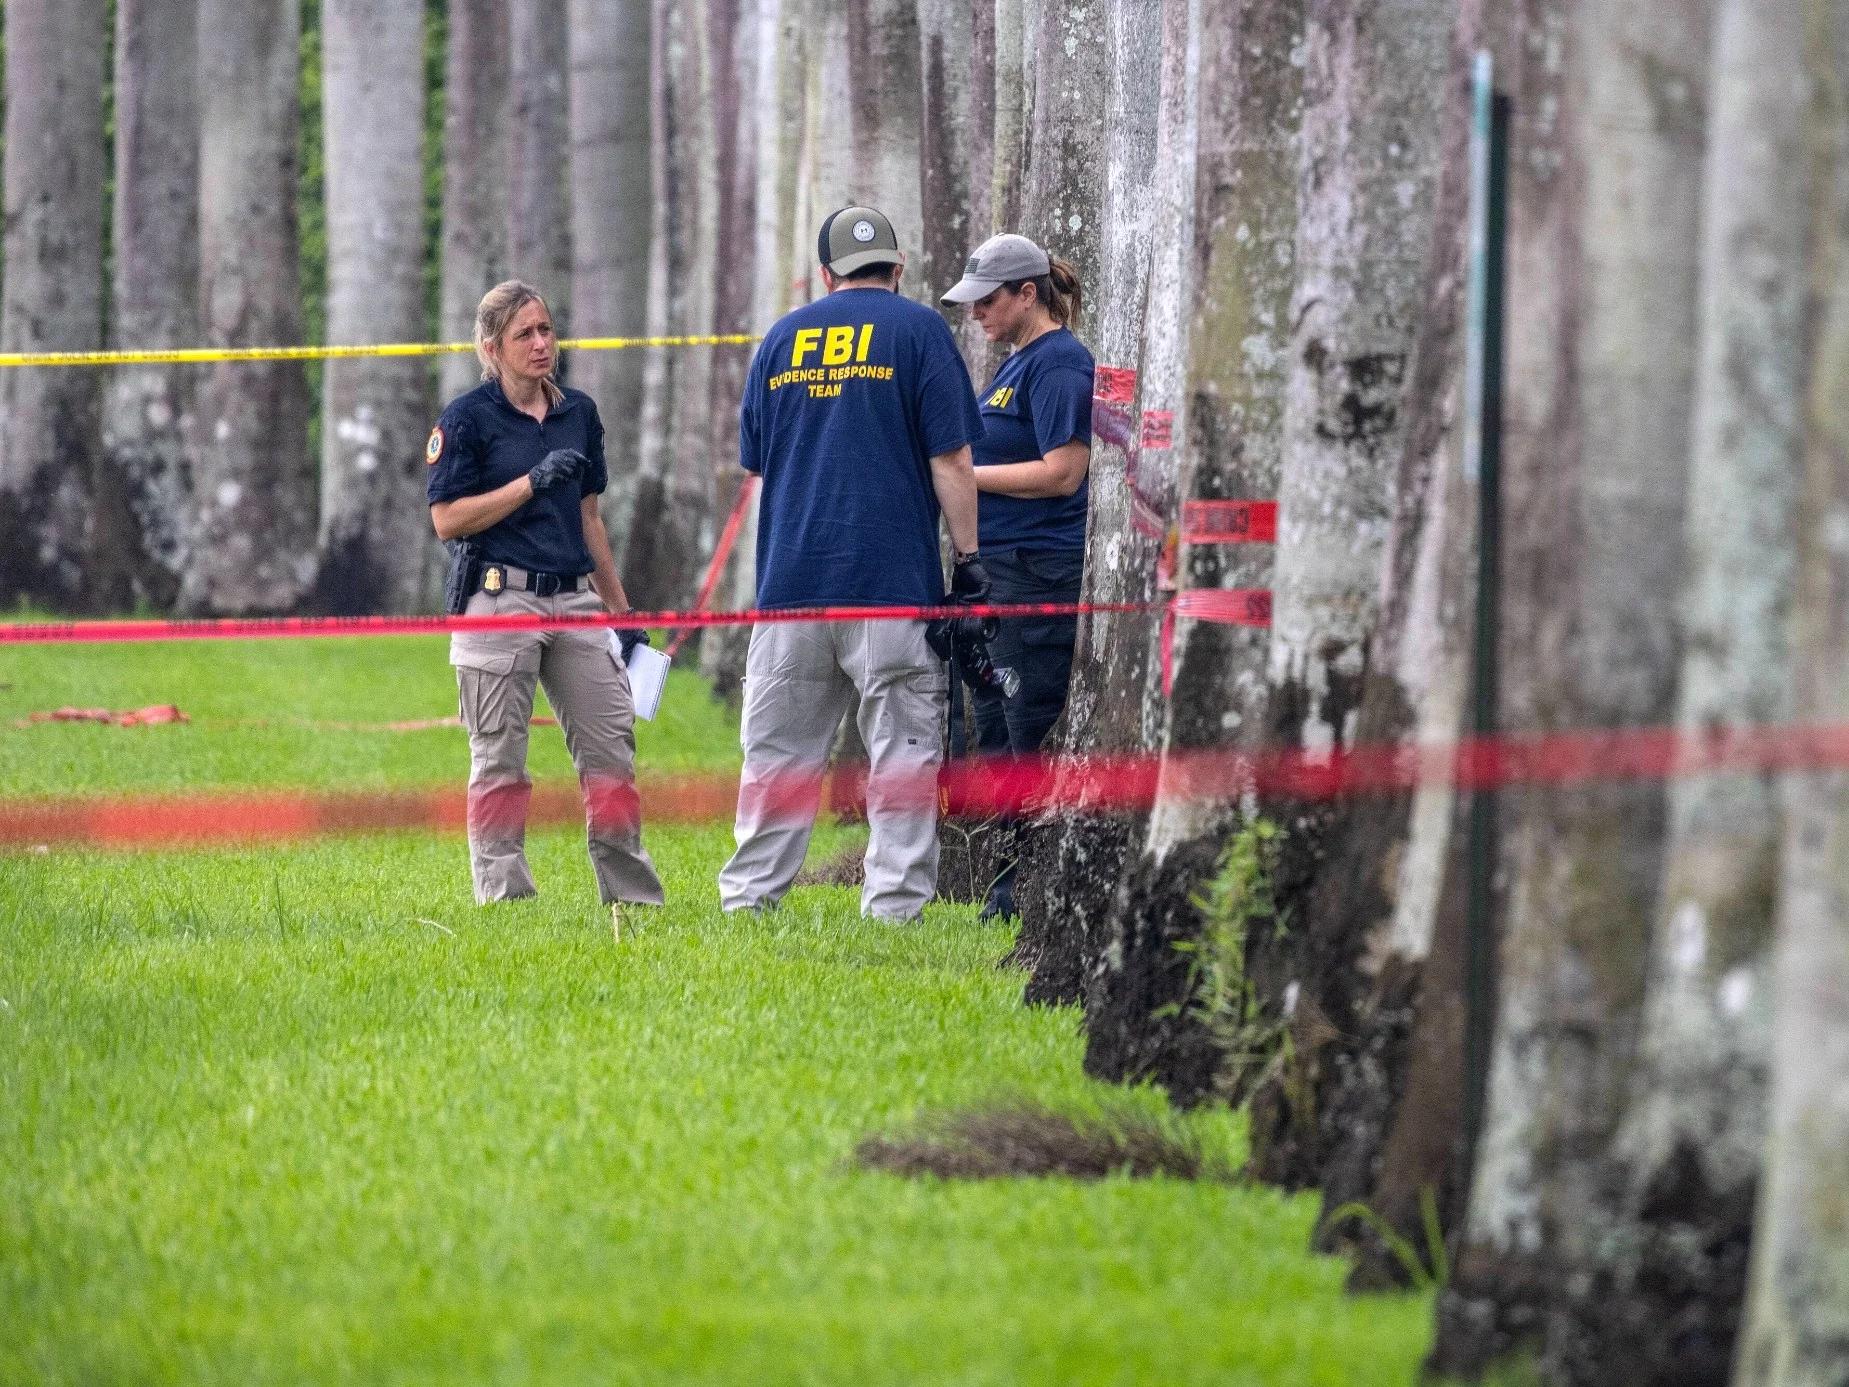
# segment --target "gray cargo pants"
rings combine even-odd
[[[870,830],[861,903],[862,915],[893,920],[914,919],[935,893],[938,861],[936,780],[941,757],[939,720],[945,694],[944,667],[928,649],[922,621],[877,620],[856,622],[763,624],[754,629],[749,646],[741,733],[745,756],[735,827],[737,850],[719,876],[722,908],[729,911],[776,904],[802,868],[819,803],[822,778],[836,730],[856,690],[860,697],[858,725],[869,754],[868,815]]]
[[[627,675],[612,655],[606,629],[452,633],[450,659],[457,673],[461,717],[469,734],[471,757],[467,815],[472,877],[478,904],[537,895],[524,852],[525,821],[532,787],[525,766],[536,683],[542,683],[560,722],[585,801],[589,852],[603,902],[663,903],[663,888],[640,838],[640,808],[634,781],[633,703]],[[510,589],[497,594],[479,592],[468,602],[468,615],[502,614],[573,615],[603,613],[603,604],[594,592],[562,592],[552,598]]]

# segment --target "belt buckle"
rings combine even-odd
[[[482,587],[484,591],[492,595],[501,592],[505,585],[505,576],[503,568],[498,565],[489,565],[484,569]]]
[[[561,589],[561,581],[558,575],[553,573],[541,573],[535,575],[535,588],[537,595],[543,598],[549,598],[557,595]]]

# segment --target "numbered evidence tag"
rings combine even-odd
[[[657,714],[671,664],[671,657],[647,645],[637,644],[631,652],[626,667],[631,687],[636,716],[644,720],[653,720]],[[623,662],[620,640],[614,629],[608,634],[613,659]]]

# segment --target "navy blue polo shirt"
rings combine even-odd
[[[981,408],[985,430],[973,453],[976,467],[1041,459],[1058,447],[1075,442],[1090,443],[1094,366],[1092,354],[1069,330],[1062,328],[1045,334],[1006,358],[987,389]],[[1084,549],[1089,499],[1089,476],[1070,497],[1024,498],[983,492],[979,497],[980,544],[983,550],[1051,550]]]
[[[983,430],[966,367],[944,322],[937,312],[884,289],[841,289],[784,317],[769,330],[754,359],[741,406],[740,463],[763,477],[757,547],[757,602],[762,609],[837,604],[891,606],[936,604],[945,591],[938,544],[939,509],[930,473],[930,458],[955,451],[979,438]]]
[[[584,576],[595,568],[583,536],[581,497],[603,492],[607,485],[604,433],[594,400],[583,392],[566,388],[561,402],[548,411],[543,423],[511,405],[498,381],[489,380],[448,404],[430,437],[426,453],[429,503],[435,504],[490,492],[530,472],[548,453],[558,448],[578,451],[591,461],[577,489],[559,485],[535,496],[504,519],[473,536],[486,561],[568,576]]]

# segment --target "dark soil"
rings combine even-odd
[[[1174,945],[1200,936],[1199,912],[1192,898],[1215,869],[1223,835],[1214,832],[1170,852],[1161,866],[1145,855],[1129,864],[1109,922],[1108,938],[1087,990],[1087,1073],[1107,1081],[1128,1082],[1152,1079],[1166,1087],[1173,1102],[1185,1108],[1213,1096],[1219,1053],[1205,1029],[1188,1015],[1189,961]]]
[[[962,1179],[1058,1176],[1096,1181],[1121,1172],[1137,1177],[1162,1176],[1236,1184],[1239,1173],[1174,1122],[1127,1106],[1084,1115],[1062,1113],[1027,1100],[1007,1099],[986,1107],[928,1116],[909,1134],[865,1138],[857,1147],[854,1161],[862,1168],[904,1175]]]
[[[1106,941],[1106,929],[1127,852],[1145,828],[1141,816],[1059,816],[1022,827],[1022,852],[1014,896],[1022,918],[1020,937],[1008,963],[1032,971],[1023,998],[1030,1005],[1068,1005],[1082,1003]]]

